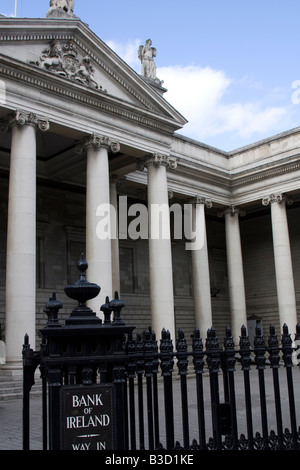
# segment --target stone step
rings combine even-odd
[[[0,401],[12,399],[21,398],[23,397],[23,389],[22,387],[16,388],[9,388],[1,390],[0,388]],[[33,397],[40,396],[42,393],[42,388],[33,387],[30,393],[30,396]]]
[[[17,379],[11,379],[5,376],[1,376],[0,385],[0,400],[3,400],[21,398],[23,395],[23,380]],[[32,387],[30,394],[30,396],[36,396],[42,394],[42,382],[40,378],[36,376],[35,383]]]
[[[4,381],[6,382],[1,382],[0,386],[0,390],[4,390],[8,388],[13,389],[18,388],[22,388],[23,386],[23,382],[21,381],[17,381],[13,382],[9,381]]]
[[[17,390],[17,389],[13,391],[0,391],[0,402],[3,401],[16,399],[24,397],[23,396],[23,391],[21,390]]]

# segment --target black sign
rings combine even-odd
[[[72,386],[65,386],[61,388],[62,418],[62,450],[114,450],[114,389],[112,384],[101,384],[101,385],[83,386],[84,385]]]

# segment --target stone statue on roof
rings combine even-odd
[[[138,53],[138,58],[140,59],[142,66],[141,75],[142,75],[146,78],[153,79],[151,80],[156,80],[156,66],[153,58],[156,57],[156,48],[152,47],[152,43],[151,39],[147,39],[145,45],[141,45],[139,48]]]
[[[49,17],[56,17],[54,18],[63,17],[73,17],[75,16],[73,12],[74,10],[74,0],[50,0],[50,6],[48,12],[46,16]]]
[[[164,93],[167,90],[162,87],[164,82],[156,77],[156,65],[154,61],[154,56],[155,58],[157,52],[156,48],[152,47],[152,43],[151,39],[147,39],[145,45],[139,46],[138,53],[138,57],[140,60],[142,65],[141,74],[148,83],[157,88],[160,93]]]

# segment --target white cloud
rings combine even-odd
[[[110,40],[106,41],[106,44],[124,60],[130,66],[137,71],[140,71],[141,64],[138,58],[138,49],[141,43],[139,39],[129,40],[125,43],[118,43],[114,41]]]
[[[246,103],[244,104],[238,103],[226,106],[218,105],[218,114],[221,126],[218,132],[236,132],[241,137],[246,139],[259,134],[265,135],[266,134],[274,129],[286,114],[286,109],[282,107],[269,107],[263,108],[259,102],[257,103]]]
[[[203,68],[194,66],[182,67],[178,66],[158,69],[158,77],[164,80],[168,92],[165,96],[171,104],[183,114],[189,122],[184,129],[182,133],[205,142],[206,138],[224,134],[233,135],[242,139],[248,139],[251,144],[251,138],[259,138],[259,135],[265,135],[272,131],[286,114],[286,108],[267,105],[259,101],[253,102],[236,102],[228,103],[229,94],[234,95],[234,82],[224,72],[207,67]],[[226,103],[222,103],[226,95]]]
[[[178,66],[173,67],[167,67],[158,69],[157,74],[159,78],[164,80],[164,84],[168,90],[164,97],[190,122],[184,127],[184,132],[188,132],[197,139],[201,135],[203,139],[208,133],[210,134],[216,118],[217,117],[215,113],[222,98],[230,85],[231,81],[222,71],[216,71],[208,67],[204,68],[193,66],[184,67]]]
[[[247,77],[238,78],[234,80],[223,71],[194,65],[184,66],[177,66],[161,67],[157,69],[157,77],[164,81],[164,86],[169,90],[164,96],[168,101],[175,108],[188,120],[188,124],[180,132],[186,136],[205,142],[209,139],[213,146],[213,138],[222,136],[229,146],[231,142],[243,145],[276,133],[282,126],[282,120],[287,117],[287,108],[273,105],[272,93],[268,90],[263,95],[263,85]],[[138,48],[141,42],[137,39],[124,44],[118,44],[112,41],[107,41],[108,45],[139,73],[140,69],[140,63],[137,57]],[[251,96],[253,97],[253,89],[258,89],[260,98],[247,99],[247,90],[252,88]],[[245,100],[243,96],[238,99],[236,91],[243,83]],[[276,89],[273,94],[279,94]]]
[[[158,69],[157,74],[159,78],[163,79],[168,90],[166,97],[170,103],[177,103],[183,114],[185,111],[193,115],[199,115],[199,112],[206,113],[213,107],[215,107],[226,91],[231,81],[222,71],[216,71],[208,67],[204,68],[193,66],[183,67],[180,66],[168,67]]]

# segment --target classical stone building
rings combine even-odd
[[[104,43],[69,8],[61,9],[52,1],[52,5],[45,19],[0,18],[0,215],[0,321],[6,324],[6,369],[19,368],[24,334],[28,332],[32,346],[38,339],[36,333],[46,322],[44,305],[54,290],[64,307],[59,313],[64,319],[73,306],[62,288],[78,278],[76,262],[83,251],[88,261],[88,279],[101,285],[101,292],[91,305],[101,318],[100,307],[117,289],[126,305],[123,315],[126,322],[142,330],[150,326],[159,334],[163,327],[170,329],[173,338],[178,327],[183,327],[188,338],[197,325],[204,336],[212,323],[221,339],[226,325],[231,325],[236,342],[242,325],[248,323],[249,333],[259,320],[265,332],[271,322],[278,328],[285,322],[294,333],[300,297],[300,269],[298,261],[300,253],[300,127],[228,153],[181,136],[175,132],[185,127],[186,119],[167,102],[162,82],[154,76],[153,64],[143,64],[144,75],[137,74]],[[153,225],[163,220],[165,230],[171,230],[171,237],[134,237],[128,229],[132,221],[137,233],[137,209],[144,207]],[[101,236],[100,230],[105,214],[101,212],[105,204],[119,211],[117,237]],[[177,236],[188,213],[194,223],[193,231],[201,242],[201,249],[188,249],[189,236]],[[182,221],[171,211],[159,218],[153,216],[154,206],[175,208]],[[148,61],[155,55],[153,48],[148,51]],[[139,55],[142,61],[144,49],[140,48]]]

